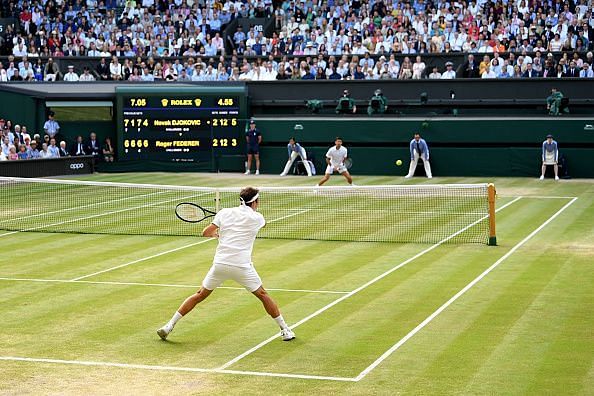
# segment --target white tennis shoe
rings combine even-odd
[[[245,175],[249,175],[250,173],[249,169],[248,171],[247,169],[244,174]]]
[[[559,177],[557,176],[555,176],[555,180],[559,180]]]
[[[283,341],[290,341],[294,339],[295,339],[295,333],[291,330],[287,328],[288,329],[281,329],[281,337]]]
[[[256,170],[255,175],[260,175],[260,171],[258,170]]]
[[[541,175],[540,178],[540,180],[544,180],[544,175]]]
[[[165,325],[157,330],[157,333],[162,340],[166,340],[168,336],[173,330],[173,326],[171,326],[168,324]]]

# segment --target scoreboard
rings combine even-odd
[[[149,160],[199,163],[201,167],[212,169],[215,157],[226,154],[243,154],[245,146],[245,135],[247,96],[244,86],[221,87],[166,86],[136,87],[116,87],[118,142],[118,159],[122,161]]]

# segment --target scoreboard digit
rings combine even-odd
[[[140,161],[144,160],[184,162],[195,162],[212,169],[215,156],[226,154],[243,154],[245,122],[247,114],[247,94],[244,87],[181,87],[177,88],[158,86],[156,87],[116,87],[117,112],[118,158],[122,161]]]

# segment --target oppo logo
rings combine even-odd
[[[75,170],[79,169],[83,169],[84,167],[84,163],[74,163],[70,164],[70,169]]]

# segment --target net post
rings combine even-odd
[[[488,246],[497,246],[496,233],[495,208],[495,204],[496,192],[495,187],[493,183],[489,183],[487,187],[488,187],[489,216],[489,237]]]
[[[220,209],[220,191],[221,190],[217,189],[215,191],[215,212],[218,213]]]

